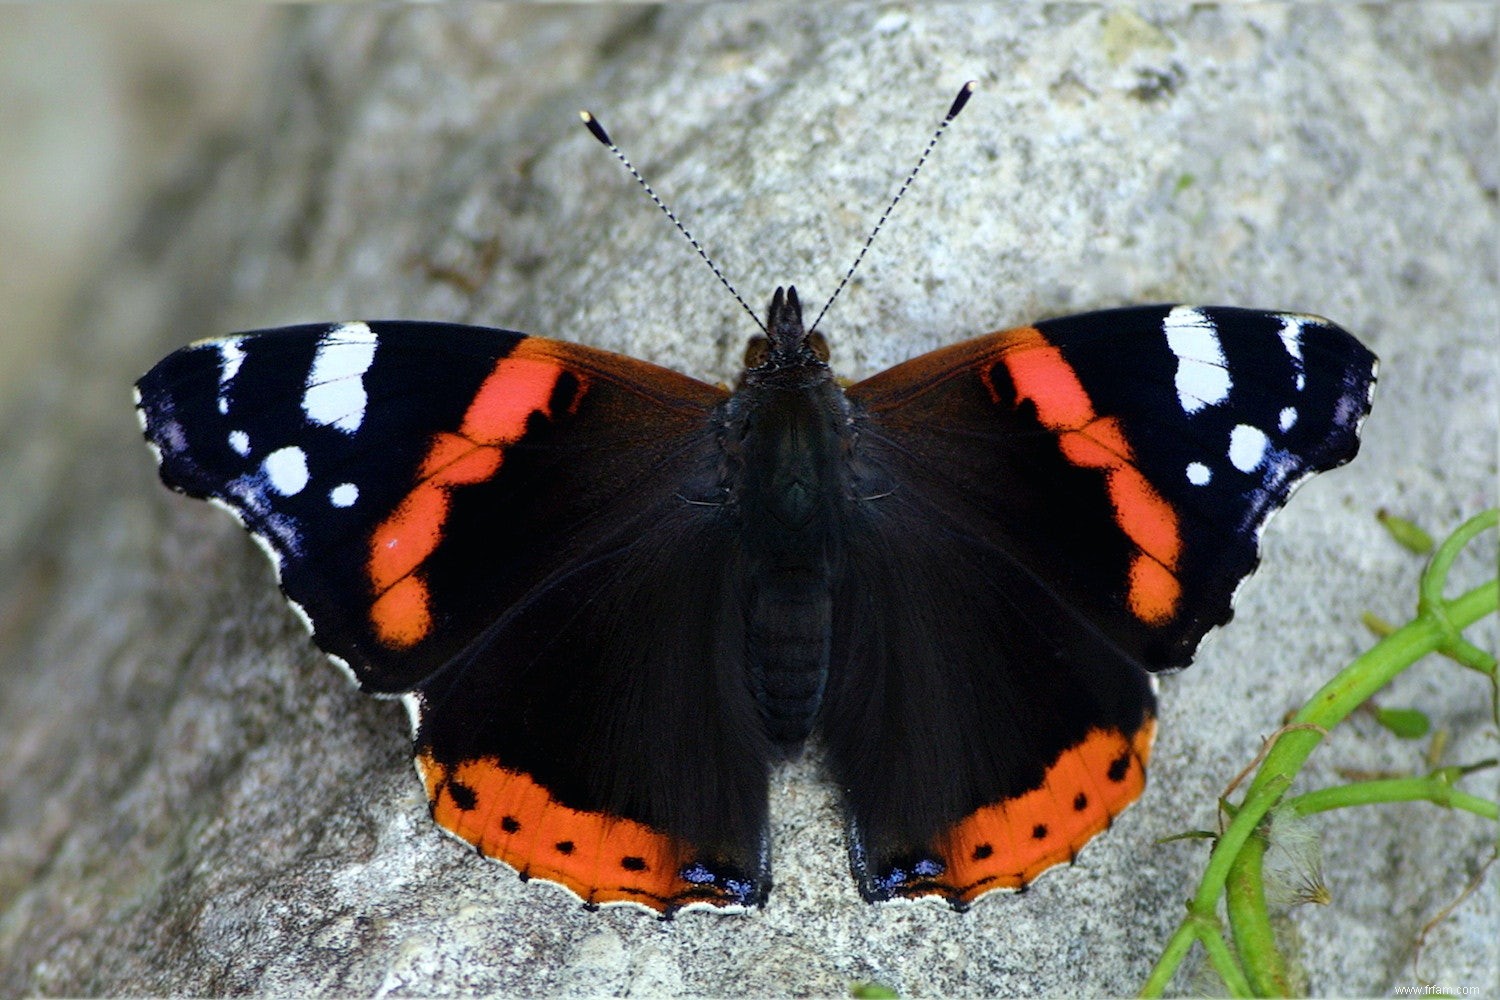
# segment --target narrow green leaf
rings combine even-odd
[[[1397,629],[1394,625],[1370,611],[1364,611],[1361,617],[1363,623],[1368,630],[1377,636],[1382,638],[1393,633]]]
[[[1430,718],[1420,710],[1408,708],[1392,708],[1374,707],[1373,714],[1379,723],[1400,738],[1410,740],[1419,739],[1427,735],[1431,728]]]
[[[1432,551],[1435,545],[1433,537],[1413,521],[1395,515],[1382,508],[1376,515],[1377,519],[1386,529],[1397,543],[1415,553],[1425,555]]]

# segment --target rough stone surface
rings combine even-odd
[[[0,994],[845,995],[851,982],[879,980],[910,996],[1132,993],[1176,924],[1206,853],[1200,842],[1156,843],[1165,834],[1213,825],[1215,797],[1284,716],[1369,642],[1359,614],[1409,615],[1419,563],[1377,528],[1372,512],[1386,506],[1442,532],[1496,500],[1497,356],[1496,11],[1485,5],[795,7],[316,9],[290,19],[257,114],[232,133],[206,137],[191,169],[157,194],[110,266],[91,279],[75,321],[0,426]],[[741,918],[695,913],[665,924],[629,911],[586,912],[562,890],[522,882],[436,833],[411,773],[400,706],[363,699],[312,650],[252,545],[222,514],[159,489],[130,414],[128,382],[164,351],[206,334],[313,319],[423,317],[491,323],[623,350],[714,381],[732,379],[750,324],[572,114],[594,109],[758,309],[775,284],[795,281],[809,302],[828,295],[961,81],[982,87],[824,325],[842,372],[857,377],[934,346],[1017,322],[1133,301],[1181,300],[1319,311],[1355,331],[1383,357],[1382,381],[1360,461],[1308,486],[1266,534],[1263,571],[1241,592],[1237,621],[1163,689],[1162,731],[1150,790],[1071,867],[962,915],[935,906],[867,907],[847,875],[837,803],[813,756],[779,774],[772,788],[777,885],[765,910]],[[1494,873],[1417,947],[1423,924],[1462,891],[1492,849],[1494,828],[1469,815],[1417,805],[1340,812],[1318,819],[1333,905],[1293,912],[1309,993],[1383,994],[1398,986],[1500,987],[1500,895]],[[1496,755],[1482,679],[1434,658],[1404,676],[1388,701],[1422,706],[1449,735],[1447,761]],[[1403,743],[1357,717],[1317,752],[1303,785],[1338,782],[1342,772],[1421,769],[1426,743]],[[1459,566],[1470,586],[1493,557]]]

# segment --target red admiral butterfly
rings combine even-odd
[[[305,325],[196,343],[166,357],[137,384],[139,413],[168,487],[228,508],[264,546],[318,646],[371,693],[403,696],[413,715],[417,764],[439,825],[526,876],[562,883],[590,905],[631,901],[667,916],[686,906],[738,908],[762,904],[770,887],[768,771],[818,733],[848,809],[851,867],[866,900],[938,896],[960,909],[992,889],[1016,889],[1075,854],[1142,792],[1154,728],[1153,673],[1188,665],[1207,630],[1230,620],[1233,592],[1256,564],[1259,532],[1303,478],[1353,458],[1375,379],[1376,358],[1347,332],[1318,317],[1227,308],[1143,306],[1051,320],[938,349],[843,389],[828,366],[826,342],[805,328],[795,289],[777,290],[733,392],[607,351],[501,330],[416,321]]]

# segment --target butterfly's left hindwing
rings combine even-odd
[[[387,322],[295,327],[197,343],[166,358],[138,383],[140,414],[168,486],[229,508],[276,561],[283,590],[309,621],[316,643],[376,693],[407,692],[416,711],[418,760],[439,824],[520,872],[566,885],[590,903],[630,901],[667,914],[686,905],[743,906],[760,902],[766,890],[765,757],[753,731],[754,708],[732,678],[737,611],[729,561],[704,562],[702,551],[727,548],[717,507],[684,501],[711,487],[718,454],[710,417],[725,391],[623,356],[506,331],[438,324]],[[723,622],[714,632],[682,630],[680,620]]]

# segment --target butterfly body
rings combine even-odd
[[[417,763],[438,825],[526,876],[563,884],[590,905],[630,902],[667,916],[689,907],[736,909],[763,904],[770,889],[769,769],[816,738],[848,811],[851,867],[866,900],[935,897],[961,909],[994,889],[1017,889],[1076,853],[1142,792],[1156,714],[1151,674],[1188,665],[1204,633],[1230,619],[1232,594],[1257,561],[1259,532],[1301,479],[1352,459],[1374,381],[1375,358],[1348,333],[1317,317],[1224,308],[1146,306],[1058,319],[958,343],[843,388],[828,367],[826,344],[804,329],[795,291],[778,294],[733,392],[609,352],[502,330],[408,322],[318,324],[199,342],[167,357],[138,383],[140,417],[169,487],[227,506],[274,556],[283,590],[309,621],[315,642],[372,693],[403,696],[413,711]]]
[[[808,347],[794,288],[785,298],[779,288],[769,311],[770,341],[722,408],[725,513],[732,519],[744,554],[747,619],[745,659],[748,682],[777,755],[792,756],[812,732],[828,676],[832,619],[832,583],[839,564],[840,529],[852,500],[848,455],[853,445],[849,404],[825,360]]]

